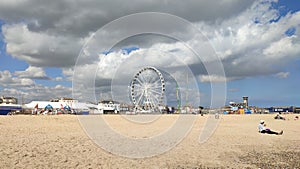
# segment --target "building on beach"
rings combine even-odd
[[[270,114],[271,113],[293,113],[294,111],[294,107],[292,106],[276,106],[268,108]]]
[[[0,104],[4,103],[5,104],[18,104],[18,99],[14,97],[9,97],[1,96],[0,99]]]
[[[239,103],[233,102],[229,102],[229,106],[225,106],[221,108],[225,115],[226,114],[250,114],[253,112],[248,108],[250,108],[249,105],[248,100],[248,96],[244,96],[243,98],[243,102],[237,102]]]
[[[229,103],[231,107],[244,108],[248,108],[249,106],[248,101],[248,97],[246,96],[243,97],[243,102],[238,103],[234,102],[231,102]]]
[[[294,113],[300,113],[300,107],[294,107]]]
[[[97,106],[97,108],[100,114],[116,114],[120,112],[120,103],[115,101],[109,100],[103,100],[99,102]]]
[[[14,97],[9,97],[1,96],[0,99],[0,115],[4,115],[13,114],[21,112],[22,108],[22,107],[23,106],[18,104],[18,100]]]

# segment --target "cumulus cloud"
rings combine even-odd
[[[0,71],[0,83],[1,81],[0,85],[4,87],[11,87],[11,86],[15,87],[19,87],[30,86],[35,85],[34,81],[28,78],[19,78],[13,77],[13,75],[7,70],[3,71]]]
[[[201,2],[194,0],[189,0],[188,2],[174,1],[166,1],[162,2],[157,0],[143,2],[136,0],[126,3],[120,0],[105,2],[95,0],[89,1],[78,0],[71,3],[67,0],[53,1],[47,1],[29,0],[27,1],[20,1],[0,2],[0,18],[10,24],[5,24],[2,29],[7,45],[7,52],[13,56],[27,62],[31,65],[45,67],[43,66],[54,67],[69,67],[73,66],[82,46],[84,42],[91,33],[96,31],[107,23],[122,16],[138,12],[164,12],[176,15],[184,18],[193,22],[204,20],[210,21],[211,20],[228,18],[238,14],[248,7],[254,1],[244,0],[240,1],[234,0],[217,2],[211,1],[205,1]],[[108,41],[113,38],[111,36],[104,41]],[[216,13],[214,9],[218,9]]]
[[[71,91],[73,90],[69,87],[66,87],[61,85],[57,85],[52,87],[49,87],[41,85],[37,85],[34,87],[22,88],[22,90],[14,88],[10,88],[13,86],[7,87],[9,88],[4,88],[1,92],[2,95],[10,96],[14,96],[18,98],[20,104],[21,103],[22,98],[24,103],[27,103],[34,100],[48,100],[56,98],[65,97],[70,97],[72,96]]]
[[[296,36],[292,36],[290,37],[285,37],[274,42],[270,44],[267,48],[263,50],[263,53],[267,58],[281,60],[284,58],[286,59],[290,59],[294,57],[299,57],[297,56],[300,52],[300,43],[298,42],[297,41],[298,37]],[[290,58],[287,58],[288,57]]]
[[[35,81],[31,79],[33,79],[40,78],[43,73],[41,74],[33,74],[34,70],[38,70],[41,68],[32,68],[28,67],[27,71],[19,71],[12,74],[8,70],[0,71],[0,83],[1,95],[14,96],[19,98],[20,102],[22,98],[25,103],[34,100],[48,100],[52,98],[69,97],[73,96],[72,95],[72,89],[73,88],[60,85],[51,86],[47,86],[40,84],[35,83]]]
[[[214,1],[204,1],[190,0],[183,2],[179,0],[170,0],[162,1],[158,0],[144,1],[134,0],[129,3],[125,3],[121,0],[107,1],[102,1],[92,0],[88,1],[82,0],[76,0],[71,3],[67,0],[40,1],[38,0],[28,0],[24,1],[0,1],[0,17],[8,22],[23,21],[31,23],[29,28],[37,32],[48,31],[51,33],[66,33],[84,35],[88,32],[95,31],[106,23],[123,16],[126,15],[139,12],[163,12],[173,14],[182,17],[191,21],[208,20],[208,21],[228,18],[237,15],[253,3],[253,0],[224,0],[216,2]]]
[[[38,79],[49,79],[43,69],[44,68],[38,67],[30,66],[24,71],[17,71],[16,70],[15,75],[21,78]]]
[[[222,21],[217,24],[208,24],[204,22],[198,23],[198,26],[210,40],[212,44],[215,48],[218,55],[221,59],[225,68],[226,76],[229,78],[239,79],[247,77],[253,77],[263,75],[271,75],[280,71],[284,66],[286,64],[293,62],[299,58],[299,31],[295,31],[295,35],[288,36],[284,33],[291,27],[295,28],[296,30],[300,29],[299,22],[300,16],[300,12],[289,13],[285,16],[280,16],[278,10],[273,8],[271,2],[275,2],[277,1],[272,1],[265,3],[261,1],[256,1],[253,5],[236,17]]]
[[[18,23],[20,24],[4,25],[2,29],[4,36],[4,40],[7,44],[6,49],[7,53],[12,55],[12,56],[25,61],[33,66],[46,67],[44,66],[53,67],[69,67],[75,64],[76,57],[79,52],[83,42],[78,39],[61,35],[62,36],[49,35],[45,33],[34,32],[29,30],[27,25],[23,23]]]

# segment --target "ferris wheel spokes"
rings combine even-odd
[[[159,108],[164,100],[165,85],[163,76],[162,75],[156,68],[152,67],[146,67],[142,69],[134,76],[134,78],[131,84],[131,93],[132,101],[134,105],[136,110],[138,109],[143,111],[144,110],[152,112],[159,111]]]

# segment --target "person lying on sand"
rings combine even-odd
[[[268,128],[266,128],[266,125],[264,120],[261,120],[258,126],[259,132],[262,133],[273,134],[280,135],[284,134],[283,133],[282,129],[281,132],[277,132],[273,131]]]
[[[278,112],[277,115],[273,118],[276,119],[286,120],[285,117],[281,116]]]

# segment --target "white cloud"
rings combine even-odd
[[[230,81],[235,79],[231,78],[227,78],[223,76],[215,75],[201,75],[199,76],[200,82],[205,83],[209,82],[212,83],[225,82]]]
[[[43,68],[31,66],[30,66],[24,71],[16,71],[14,74],[20,78],[24,78],[37,79],[49,79],[43,69]]]
[[[13,77],[11,73],[7,70],[3,71],[0,71],[0,85],[6,87],[14,86],[15,87],[20,87],[31,86],[35,85],[34,81],[30,79],[26,78],[19,78]]]
[[[56,81],[63,81],[63,78],[61,77],[57,77],[53,79]]]
[[[292,36],[290,37],[285,37],[277,41],[270,44],[267,48],[263,50],[263,54],[268,58],[273,59],[278,59],[276,60],[283,59],[289,59],[292,57],[299,57],[298,54],[300,54],[300,43],[295,40],[299,38],[296,36]]]
[[[275,73],[275,77],[283,79],[286,78],[288,78],[290,73],[288,72],[280,72],[276,74]]]
[[[204,22],[198,23],[198,27],[200,27],[204,34],[208,36],[218,55],[222,59],[227,78],[234,77],[243,78],[264,75],[271,75],[277,72],[287,64],[299,59],[300,51],[299,31],[296,31],[295,35],[289,37],[285,35],[285,31],[293,26],[296,30],[300,30],[300,24],[296,24],[300,22],[300,12],[290,13],[279,18],[279,11],[271,8],[271,3],[268,2],[256,1],[252,6],[237,16],[227,20],[221,21],[216,24],[208,24]],[[277,22],[271,21],[279,19]]]
[[[15,57],[19,59],[24,60],[31,65],[39,67],[47,66],[50,67],[69,67],[75,65],[75,59],[79,52],[83,42],[82,43],[81,39],[70,37],[64,35],[60,36],[50,35],[46,33],[33,32],[28,29],[28,25],[22,23],[18,23],[20,24],[5,25],[2,27],[4,38],[4,40],[7,44],[6,49],[8,53]]]
[[[67,97],[71,97],[72,95],[72,90],[70,87],[66,87],[61,85],[57,85],[52,87],[50,87],[39,85],[34,86],[36,87],[30,88],[23,88],[23,90],[8,87],[3,89],[1,92],[2,95],[10,96],[14,96],[18,98],[19,99],[19,103],[21,103],[21,99],[23,99],[23,103],[27,103],[33,100],[41,100],[46,101],[55,98]]]
[[[72,89],[73,88],[60,85],[53,86],[47,86],[40,84],[35,83],[33,80],[27,77],[28,76],[27,71],[15,73],[11,73],[7,70],[3,71],[0,71],[0,87],[2,88],[1,93],[3,95],[10,96],[14,96],[19,98],[19,101],[21,101],[21,96],[23,96],[24,102],[28,102],[32,100],[48,100],[52,98],[69,97],[73,96],[72,95]],[[39,69],[34,69],[30,68],[29,70],[37,70]],[[12,74],[18,74],[18,76],[15,76]],[[29,76],[32,78],[32,74]],[[28,71],[31,72],[32,73],[33,71]],[[47,79],[50,80],[52,79]]]
[[[7,53],[11,54],[12,56],[25,61],[32,65],[40,67],[70,67],[74,66],[76,58],[78,55],[82,46],[87,38],[94,32],[109,22],[120,17],[130,14],[140,12],[163,12],[173,14],[184,18],[193,22],[203,20],[209,21],[214,19],[227,18],[234,16],[238,14],[252,4],[254,0],[233,0],[217,2],[211,1],[205,1],[189,0],[188,2],[174,1],[164,1],[163,4],[160,0],[148,1],[143,1],[135,0],[128,3],[118,0],[104,2],[95,0],[87,1],[77,0],[71,3],[67,0],[55,1],[44,1],[30,0],[22,1],[14,0],[8,2],[4,1],[0,1],[0,13],[1,19],[8,23],[3,25],[3,33],[7,47]],[[111,36],[104,41],[109,41],[114,38]]]

